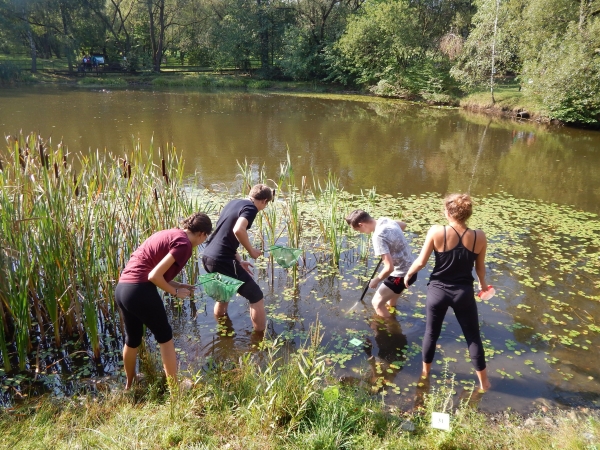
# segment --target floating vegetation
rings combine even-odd
[[[374,341],[374,358],[386,343],[386,333],[371,328],[368,301],[352,315],[343,314],[357,299],[376,262],[368,239],[352,231],[343,220],[348,211],[361,207],[375,217],[385,216],[404,220],[413,251],[416,255],[431,224],[442,223],[441,195],[435,193],[413,196],[378,194],[373,188],[354,195],[344,190],[333,173],[324,181],[295,174],[288,154],[277,175],[269,178],[263,167],[247,161],[239,164],[241,174],[235,189],[207,190],[182,179],[183,163],[173,148],[160,153],[160,164],[154,164],[138,142],[132,152],[121,157],[96,153],[86,157],[70,154],[35,135],[9,138],[7,151],[0,154],[0,363],[0,388],[7,392],[20,392],[24,376],[44,373],[46,385],[53,385],[51,375],[62,372],[97,377],[99,360],[109,373],[119,372],[120,319],[113,298],[114,285],[130,253],[155,230],[177,226],[177,219],[195,210],[207,211],[214,216],[227,201],[248,192],[253,183],[264,182],[276,188],[276,198],[256,220],[249,233],[254,246],[267,250],[271,246],[294,249],[291,269],[281,268],[274,251],[255,262],[258,282],[265,292],[270,334],[281,340],[300,343],[318,314],[323,323],[326,362],[341,371],[358,371],[378,387],[405,396],[410,383],[399,381],[419,365],[420,341],[425,321],[425,271],[394,309],[403,343],[393,347],[395,361],[364,364]],[[487,359],[493,372],[508,382],[538,384],[541,375],[548,384],[586,383],[586,392],[600,392],[600,385],[589,363],[591,352],[600,349],[600,222],[597,216],[571,207],[515,198],[505,193],[478,198],[470,226],[483,229],[488,237],[488,280],[498,291],[492,300],[478,303]],[[190,342],[189,346],[177,344],[181,354],[196,350],[198,358],[219,350],[235,339],[242,339],[245,334],[215,327],[213,316],[202,313],[193,300],[176,303],[170,299],[175,325],[184,330],[178,341]],[[444,326],[437,363],[468,368],[470,363],[459,328],[451,318]],[[181,277],[194,284],[200,275],[200,266],[195,256]],[[55,362],[62,358],[73,359],[79,354],[82,360],[65,369]],[[199,334],[214,340],[197,351]],[[570,361],[577,361],[577,372]]]

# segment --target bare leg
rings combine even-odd
[[[421,375],[417,384],[414,405],[414,409],[419,409],[424,407],[425,403],[425,395],[429,393],[430,387],[430,377],[428,374],[427,376]]]
[[[391,317],[390,312],[386,309],[386,304],[392,300],[393,304],[389,304],[394,307],[399,296],[399,295],[395,293],[385,285],[381,284],[372,299],[372,304],[377,314],[382,317],[387,318]]]
[[[174,382],[178,381],[177,380],[177,362],[175,349],[173,339],[167,342],[160,345],[160,349],[163,366],[167,378]]]
[[[125,388],[126,390],[130,389],[135,378],[136,374],[136,361],[138,350],[139,349],[130,347],[125,344],[123,348],[123,355],[124,367],[126,375],[126,384]]]
[[[391,307],[396,307],[397,303],[398,298],[399,300],[400,294],[397,294],[395,297],[388,300],[387,304]]]
[[[476,371],[477,376],[479,380],[480,388],[484,392],[489,390],[491,388],[491,384],[488,378],[486,369],[481,370],[483,371]]]
[[[264,331],[256,331],[256,330],[251,333],[250,338],[250,342],[252,347],[256,347],[263,341],[265,332]]]
[[[228,302],[215,302],[214,309],[214,315],[217,317],[222,317],[226,315],[227,315],[228,306]]]
[[[250,316],[253,326],[255,332],[261,332],[265,330],[266,326],[266,314],[264,304],[264,299],[262,299],[255,303],[249,305],[250,307]]]
[[[421,377],[424,378],[428,377],[430,373],[431,365],[431,363],[424,363],[423,361],[422,372]]]

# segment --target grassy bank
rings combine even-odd
[[[415,390],[415,409],[405,413],[385,403],[385,397],[361,387],[343,385],[333,378],[319,346],[320,338],[318,324],[311,328],[311,339],[298,351],[286,351],[278,342],[264,342],[256,352],[246,354],[237,361],[206,364],[204,370],[189,375],[194,385],[188,390],[175,389],[170,393],[162,379],[151,377],[130,392],[104,388],[95,393],[73,397],[67,400],[43,399],[26,403],[0,412],[1,448],[22,449],[58,448],[151,449],[174,448],[199,449],[466,449],[597,449],[600,438],[600,422],[598,414],[587,411],[546,410],[526,419],[509,411],[490,416],[478,413],[473,406],[483,394],[473,393],[461,403],[453,405],[447,401],[453,388],[453,377],[446,374],[426,395],[423,381]],[[445,411],[451,415],[451,431],[432,429],[430,420],[432,411]]]
[[[515,82],[510,82],[497,85],[494,90],[494,98],[495,102],[492,102],[492,97],[489,89],[485,90],[479,90],[468,94],[460,100],[460,106],[466,109],[486,114],[507,116],[510,117],[535,120],[541,122],[550,122],[550,119],[543,104],[525,96],[519,88],[519,84]]]

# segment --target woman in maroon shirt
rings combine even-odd
[[[115,291],[115,299],[123,318],[125,329],[125,343],[123,351],[124,366],[127,379],[125,389],[130,388],[136,375],[136,367],[137,349],[142,341],[144,324],[151,330],[159,344],[164,369],[167,377],[176,380],[177,364],[172,332],[161,297],[158,292],[157,287],[178,298],[187,298],[193,290],[194,286],[173,281],[192,255],[192,249],[204,242],[213,229],[210,218],[205,213],[195,213],[182,222],[182,229],[178,228],[160,231],[149,237],[132,255],[121,275]]]

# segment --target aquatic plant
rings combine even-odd
[[[323,242],[328,245],[331,253],[331,261],[334,266],[338,266],[343,248],[344,237],[347,232],[347,225],[344,219],[346,207],[344,202],[341,197],[342,191],[339,180],[330,170],[327,179],[323,186],[318,179],[314,183],[314,194],[316,202],[316,206],[315,215]]]
[[[51,331],[55,347],[60,346],[64,337],[75,334],[88,340],[95,359],[99,359],[101,352],[102,323],[119,323],[119,317],[113,299],[114,285],[131,252],[152,232],[177,225],[179,219],[200,205],[190,203],[181,187],[182,163],[174,148],[167,148],[161,155],[161,168],[153,163],[138,141],[133,150],[122,158],[96,152],[74,161],[60,145],[55,149],[38,135],[8,137],[8,150],[2,153],[2,169],[0,173],[0,256],[5,264],[0,269],[0,305],[0,349],[5,369],[10,371],[11,361],[6,344],[14,341],[20,370],[27,368],[29,353],[34,346],[46,344],[46,334]]]

